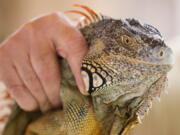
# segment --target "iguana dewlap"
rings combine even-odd
[[[37,112],[28,113],[21,110],[17,107],[8,122],[3,134],[1,135],[125,135],[131,127],[140,122],[140,121],[151,106],[152,100],[160,96],[161,92],[165,89],[167,82],[167,74],[172,67],[172,52],[170,48],[166,46],[160,33],[157,29],[150,25],[141,23],[134,19],[113,19],[98,15],[93,11],[85,6],[79,5],[75,6],[81,7],[90,13],[91,16],[87,15],[80,11],[70,11],[82,14],[87,18],[83,23],[87,25],[81,27],[80,30],[84,36],[89,46],[89,50],[82,62],[82,75],[86,86],[86,90],[90,93],[90,96],[83,96],[78,90],[70,70],[65,60],[60,60],[62,67],[62,82],[60,91],[60,95],[63,103],[63,107],[57,110],[42,115],[41,113]]]

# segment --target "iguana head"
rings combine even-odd
[[[159,65],[166,65],[171,66],[172,62],[172,52],[170,48],[166,46],[162,37],[160,33],[157,29],[150,25],[141,23],[138,21],[134,19],[117,20],[113,19],[104,19],[83,28],[82,31],[90,47],[89,52],[86,57],[91,57],[95,55],[96,54],[100,54],[104,56],[104,53],[106,56],[111,55],[119,55],[119,57],[126,57],[129,59],[135,60],[138,63],[145,63],[154,65],[158,64]]]
[[[137,82],[146,76],[157,74],[165,74],[171,69],[173,60],[172,57],[172,50],[165,44],[163,39],[160,33],[157,29],[150,25],[141,23],[137,20],[133,19],[118,20],[109,18],[110,19],[103,19],[97,22],[91,24],[81,29],[82,32],[85,37],[87,42],[89,46],[89,50],[83,61],[82,71],[85,76],[85,81],[87,85],[87,90],[91,91],[92,88],[99,87],[107,84],[107,82],[114,83],[107,80],[119,79],[120,83],[124,80],[124,81],[128,82],[128,81],[132,82],[135,78]],[[97,80],[98,81],[93,83],[93,80]],[[138,81],[137,79],[141,79]]]
[[[75,11],[83,15],[87,18],[85,24],[89,19],[90,23],[80,29],[86,40],[89,47],[88,53],[83,60],[82,69],[83,78],[85,82],[86,86],[86,90],[95,95],[107,93],[103,90],[114,86],[118,84],[124,87],[126,86],[130,91],[130,86],[135,86],[148,80],[150,85],[163,75],[165,75],[172,67],[172,61],[173,63],[172,55],[173,55],[172,51],[165,43],[160,33],[157,29],[150,25],[141,23],[137,20],[133,19],[115,19],[102,16],[98,16],[94,11],[85,6],[79,5],[75,5],[82,8],[89,12],[92,16],[89,16],[80,11]],[[119,92],[123,94],[127,92]]]

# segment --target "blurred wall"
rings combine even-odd
[[[173,49],[175,53],[176,62],[173,70],[169,76],[169,89],[168,87],[169,94],[167,95],[163,94],[160,103],[156,101],[154,102],[153,107],[148,116],[145,117],[145,120],[143,120],[143,124],[138,126],[132,131],[131,135],[180,135],[180,116],[179,118],[180,110],[180,54],[180,37],[177,36],[180,35],[180,0],[105,0],[77,0],[79,1],[71,0],[13,0],[0,0],[0,42],[4,39],[11,33],[17,29],[18,27],[32,18],[42,14],[48,13],[54,11],[64,11],[73,8],[72,4],[76,3],[88,5],[97,11],[99,11],[104,14],[117,18],[122,18],[133,17],[141,20],[158,28],[162,33],[165,39],[168,43]]]
[[[72,4],[79,3],[88,5],[94,9],[112,17],[121,18],[133,17],[153,25],[157,27],[162,33],[166,39],[170,38],[176,35],[180,30],[178,23],[180,23],[179,8],[180,3],[179,0],[108,0],[77,0],[79,1],[71,0],[15,0],[0,0],[0,24],[1,22],[0,29],[0,39],[3,39],[9,34],[22,24],[26,22],[30,19],[36,16],[50,12],[55,11],[64,11],[68,9],[72,9]]]

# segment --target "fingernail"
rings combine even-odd
[[[86,72],[82,71],[81,70],[82,80],[82,85],[80,85],[80,90],[83,95],[89,95],[88,91],[89,85],[89,78]]]
[[[85,90],[84,89],[80,89],[80,91],[82,94],[87,96],[88,95],[90,94]]]

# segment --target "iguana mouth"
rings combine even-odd
[[[165,50],[161,51],[160,52],[161,47],[160,49],[156,50],[155,48],[152,53],[152,54],[148,56],[143,58],[143,60],[144,62],[142,63],[154,65],[159,65],[170,66],[174,64],[174,57],[173,53],[171,49],[167,47],[168,48],[161,48],[163,49]],[[140,61],[142,61],[141,59]]]
[[[169,57],[165,60],[159,61],[159,64],[158,62],[154,62],[148,61],[150,62],[146,61],[140,60],[134,58],[128,57],[127,56],[128,60],[131,60],[137,63],[142,64],[150,65],[154,66],[152,65],[156,66],[160,65],[158,66],[170,66],[170,67],[174,64],[174,60],[173,56],[171,56]]]
[[[157,66],[157,65],[162,66],[168,66],[172,67],[174,63],[174,56],[172,52],[170,53],[172,54],[170,54],[164,59],[160,61],[156,62],[148,60],[144,59],[146,60],[142,60],[135,58],[134,58],[120,54],[111,54],[111,56],[118,57],[122,59],[122,58],[133,63],[142,64],[150,65],[154,66],[152,65]]]

